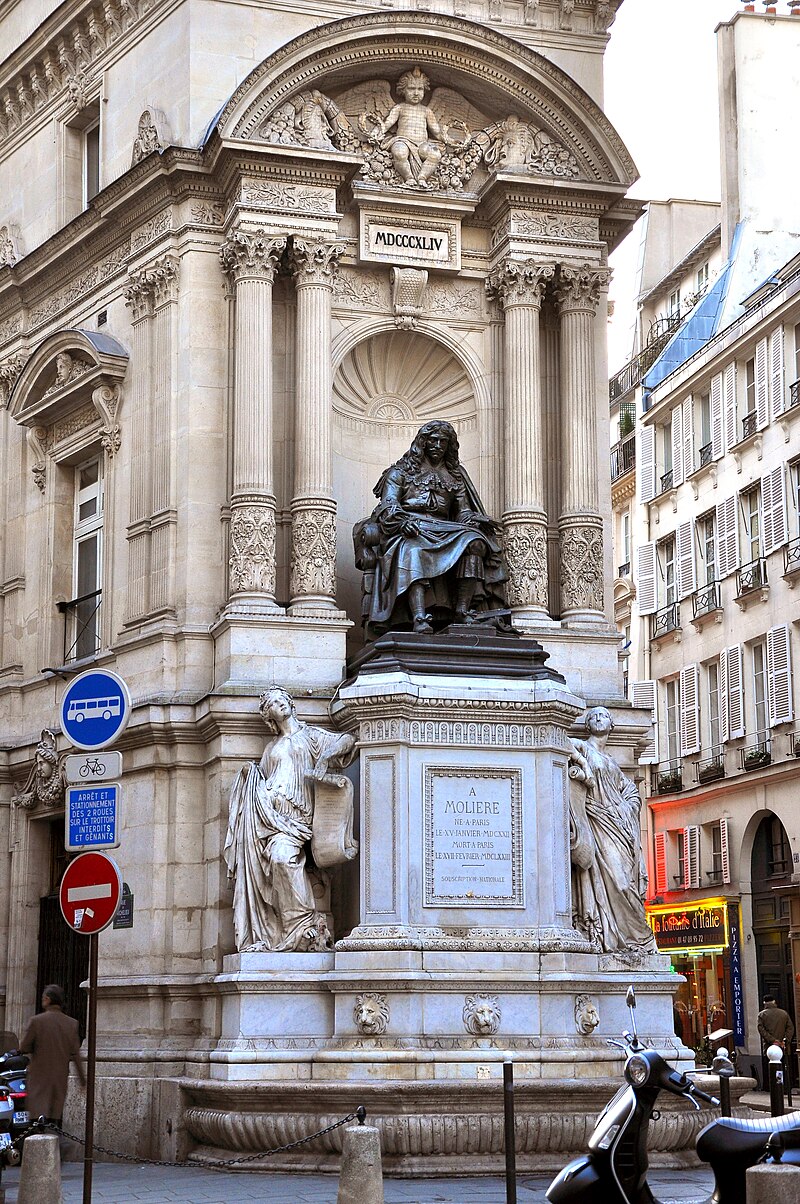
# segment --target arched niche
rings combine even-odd
[[[481,491],[481,447],[479,413],[474,378],[463,361],[445,343],[417,330],[402,330],[392,326],[376,330],[348,346],[338,360],[333,382],[333,475],[337,512],[337,602],[358,625],[352,639],[353,646],[360,645],[361,574],[353,564],[352,528],[355,523],[370,513],[378,501],[372,491],[382,472],[407,451],[420,425],[437,418],[452,423],[460,442],[460,458]]]
[[[296,107],[303,94],[322,93],[353,119],[373,83],[393,89],[400,75],[418,64],[430,79],[432,96],[440,89],[463,111],[472,130],[482,128],[481,122],[500,122],[516,116],[556,141],[578,165],[573,177],[592,186],[603,185],[621,196],[637,177],[637,170],[620,137],[597,104],[563,70],[542,55],[482,25],[441,14],[395,12],[364,15],[326,24],[291,41],[259,65],[238,87],[219,115],[214,133],[224,142],[298,144],[292,133],[277,137],[269,122],[288,105]],[[303,139],[312,150],[327,150],[323,122],[318,137],[307,131]]]
[[[85,442],[87,438],[97,439],[110,457],[119,449],[120,433],[117,418],[121,397],[121,383],[128,368],[128,351],[115,338],[99,332],[80,329],[64,329],[48,337],[34,351],[23,368],[9,399],[8,410],[14,421],[24,428],[33,454],[33,473],[37,486],[44,492],[47,455],[51,454],[58,459],[67,458],[74,443]]]

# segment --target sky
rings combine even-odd
[[[679,198],[720,200],[716,44],[715,27],[744,8],[740,0],[624,0],[613,26],[605,60],[605,110],[632,155],[641,176],[629,193],[639,200]],[[630,358],[633,333],[636,253],[640,239],[637,226],[610,259],[614,273],[610,293],[616,311],[609,327],[609,369],[612,374]]]

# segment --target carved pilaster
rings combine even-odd
[[[247,593],[259,593],[274,599],[276,587],[275,552],[276,536],[275,508],[260,498],[249,499],[243,498],[234,507],[231,514],[229,568],[230,594]]]
[[[128,285],[124,293],[126,304],[132,311],[132,318],[135,323],[153,314],[154,310],[165,303],[177,300],[179,281],[179,261],[176,256],[168,254],[148,265],[129,274]]]
[[[318,505],[308,506],[301,502],[294,502],[292,516],[291,582],[291,592],[293,599],[302,598],[306,605],[316,602],[328,603],[335,594],[336,528],[335,503],[331,501],[328,507]]]
[[[506,516],[504,522],[505,531],[504,542],[506,561],[509,577],[507,585],[507,597],[509,605],[515,609],[524,609],[532,606],[546,612],[548,608],[548,572],[546,524],[533,521],[527,516]]]

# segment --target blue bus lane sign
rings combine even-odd
[[[68,852],[77,852],[115,848],[120,846],[120,805],[121,787],[119,783],[105,783],[101,785],[69,786],[66,793],[65,832],[65,847]]]
[[[94,751],[104,748],[118,738],[126,726],[130,715],[131,701],[126,683],[117,675],[107,670],[92,669],[80,674],[70,682],[61,700],[60,717],[61,729],[65,737],[74,747],[87,751]]]

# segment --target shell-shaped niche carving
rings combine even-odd
[[[470,381],[464,368],[450,351],[440,343],[416,332],[399,330],[380,333],[359,343],[348,353],[337,372],[333,389],[334,407],[342,414],[375,422],[422,422],[434,418],[452,421],[472,417],[475,413],[475,400]]]

